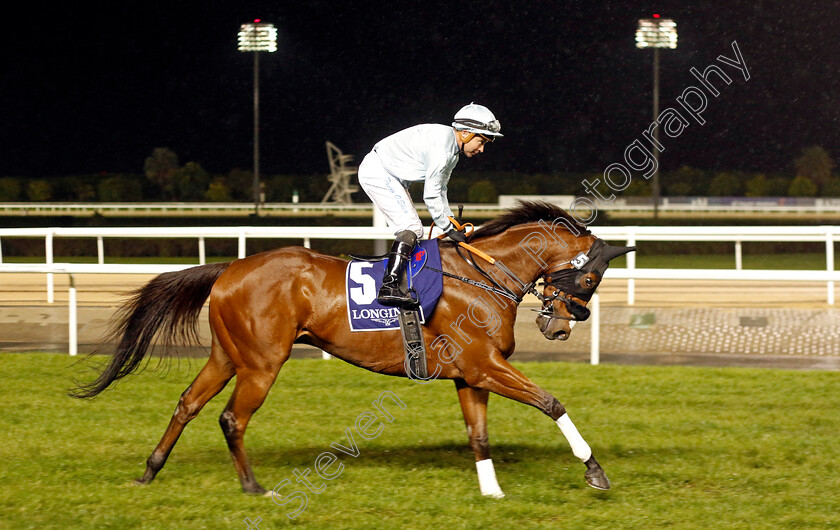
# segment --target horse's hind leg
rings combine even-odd
[[[171,451],[188,422],[195,418],[206,403],[223,389],[234,373],[234,369],[226,355],[218,344],[214,341],[209,359],[190,386],[182,393],[175,411],[161,440],[147,461],[147,467],[143,476],[134,482],[141,484],[146,484],[152,481],[165,463]]]
[[[281,362],[276,365],[258,369],[244,368],[237,369],[237,379],[233,393],[229,401],[219,419],[220,425],[225,436],[243,491],[247,493],[263,494],[267,492],[256,480],[245,451],[243,441],[244,432],[251,417],[263,403],[283,363]]]
[[[587,467],[585,477],[587,484],[597,489],[610,489],[610,482],[600,465],[595,459],[589,446],[570,419],[563,405],[552,395],[538,386],[502,358],[497,358],[493,364],[484,367],[480,374],[476,374],[475,379],[467,378],[469,384],[535,407],[553,419],[570,444],[574,455],[580,459]]]
[[[486,417],[486,413],[489,391],[469,386],[463,379],[456,379],[455,382],[466,425],[471,447],[475,453],[476,465],[480,489],[482,495],[499,498],[505,497],[497,481],[493,464],[490,454]]]

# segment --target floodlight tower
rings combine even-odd
[[[659,110],[659,48],[666,48],[675,49],[677,45],[677,37],[676,24],[673,20],[660,18],[659,14],[654,14],[652,19],[639,19],[636,35],[636,47],[641,48],[653,48],[654,55],[653,68],[653,118],[654,122],[658,120]],[[654,144],[652,150],[656,167],[653,174],[652,193],[654,204],[654,218],[658,217],[658,208],[660,200],[659,165],[659,127],[654,127]]]
[[[254,160],[253,183],[253,197],[255,208],[255,214],[259,215],[260,191],[259,158],[259,52],[277,52],[277,31],[273,24],[263,22],[259,19],[255,19],[252,23],[242,24],[238,36],[238,50],[244,52],[253,52],[254,62],[254,83],[253,88],[254,98],[254,128],[253,132],[254,138],[253,142]]]

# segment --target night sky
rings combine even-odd
[[[64,3],[57,8],[4,8],[0,176],[44,177],[98,173],[142,173],[144,160],[155,147],[169,147],[185,162],[196,161],[213,174],[252,166],[253,56],[236,50],[238,25],[259,18],[279,27],[279,52],[261,55],[261,170],[264,175],[328,173],[324,142],[328,139],[359,160],[378,139],[407,126],[425,122],[448,123],[459,108],[472,100],[490,107],[501,121],[505,138],[489,147],[483,157],[461,161],[457,170],[496,170],[524,172],[598,171],[623,157],[624,150],[652,121],[652,51],[635,48],[634,35],[638,18],[648,18],[655,12],[678,22],[679,48],[661,52],[661,107],[676,106],[675,98],[689,85],[700,86],[688,69],[703,70],[721,54],[733,58],[732,41],[737,41],[750,73],[749,82],[734,68],[722,66],[734,81],[716,98],[710,98],[703,127],[693,122],[680,137],[664,141],[663,170],[688,165],[705,169],[788,172],[803,147],[819,144],[840,160],[840,2],[749,1],[745,2],[635,2],[493,1],[462,2],[248,1]]]

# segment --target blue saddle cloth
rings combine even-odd
[[[349,263],[346,270],[346,283],[347,313],[351,331],[375,331],[399,329],[399,308],[381,305],[376,299],[384,274],[387,260],[375,262],[355,260]],[[441,262],[437,239],[420,241],[413,254],[407,272],[411,287],[415,290],[420,301],[419,308],[421,323],[425,323],[426,318],[431,315],[442,293],[442,284]]]

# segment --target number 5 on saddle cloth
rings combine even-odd
[[[385,271],[386,257],[356,257],[348,264],[346,275],[347,314],[351,331],[356,332],[384,331],[401,329],[406,353],[406,368],[411,378],[427,378],[425,347],[423,341],[421,325],[431,316],[442,292],[441,260],[437,240],[420,241],[413,254],[406,272],[406,281],[410,282],[407,286],[413,289],[420,303],[418,309],[403,309],[379,304],[376,299]]]

